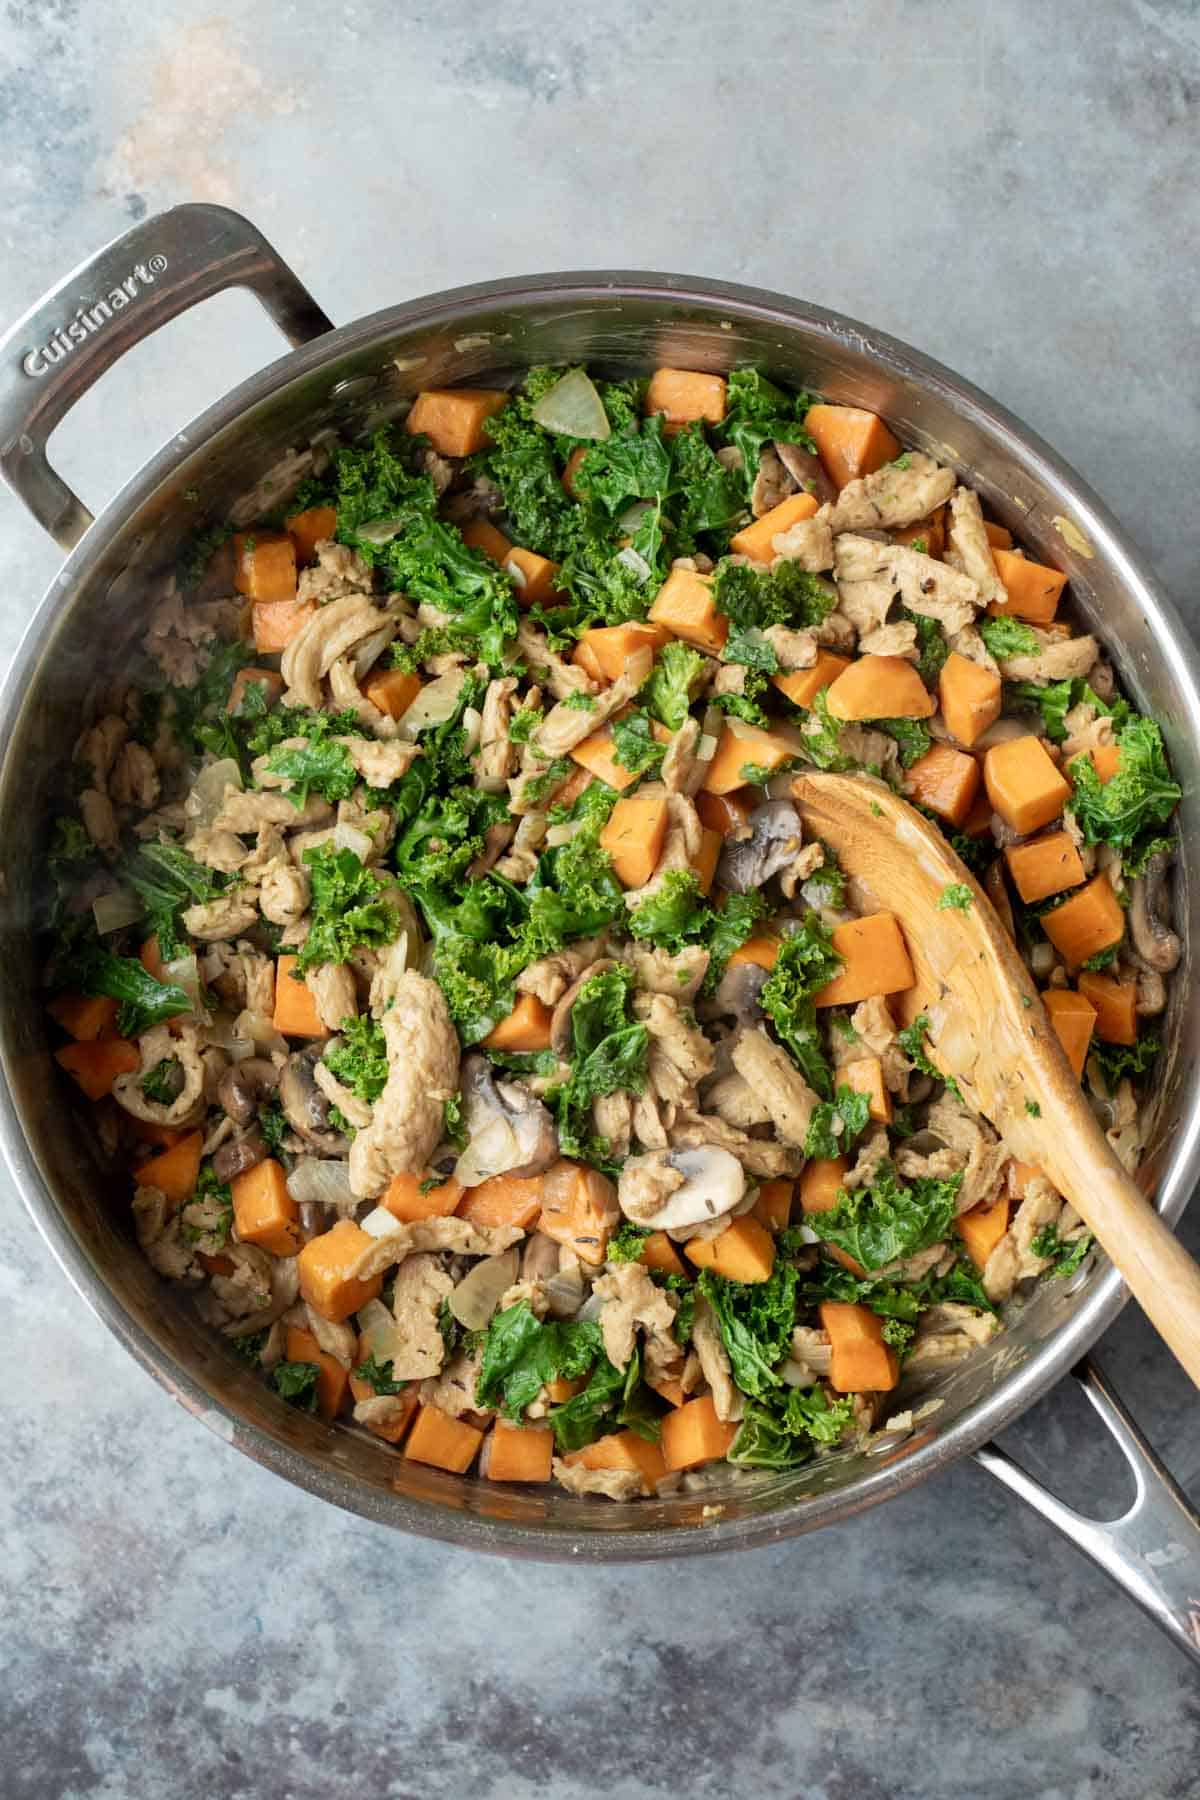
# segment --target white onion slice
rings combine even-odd
[[[323,1206],[349,1210],[358,1204],[350,1186],[347,1161],[312,1158],[304,1158],[297,1161],[287,1178],[288,1193],[299,1204],[313,1202]]]
[[[396,623],[390,622],[368,636],[353,652],[353,668],[355,679],[360,682],[391,642],[396,634],[397,627]]]
[[[365,865],[374,847],[373,842],[368,833],[345,822],[339,822],[334,829],[332,841],[337,849],[350,849],[360,861]]]
[[[402,1229],[401,1222],[385,1207],[377,1207],[359,1222],[361,1229],[376,1238],[384,1238]]]
[[[513,1248],[503,1253],[477,1262],[448,1296],[449,1311],[467,1330],[481,1330],[489,1324],[501,1297],[516,1280],[519,1260],[517,1250]]]
[[[531,415],[537,424],[556,434],[597,442],[606,441],[611,435],[611,426],[598,390],[584,369],[571,369],[532,406]]]
[[[391,1360],[393,1353],[393,1348],[396,1335],[396,1319],[380,1299],[373,1299],[365,1304],[357,1313],[357,1321],[361,1335],[365,1341],[369,1352],[379,1361]]]
[[[179,986],[188,996],[194,1011],[203,1011],[203,996],[197,960],[194,952],[165,963],[163,974],[165,982]]]
[[[101,937],[135,922],[143,916],[143,905],[139,897],[130,890],[119,888],[108,893],[99,895],[91,904],[97,932]]]
[[[373,546],[382,546],[392,541],[404,528],[405,521],[401,516],[370,521],[355,527],[356,535]]]
[[[493,1114],[478,1134],[471,1138],[455,1167],[455,1178],[465,1187],[477,1186],[489,1178],[519,1166],[527,1157],[512,1126],[502,1114]]]
[[[638,551],[631,546],[626,546],[617,553],[616,560],[635,574],[640,582],[644,583],[649,580],[652,573],[649,563],[641,555]]]
[[[277,1055],[286,1058],[289,1048],[285,1038],[275,1028],[271,1019],[265,1015],[256,1013],[247,1009],[242,1011],[235,1020],[233,1029],[237,1039],[248,1041],[254,1052],[268,1056]]]
[[[209,765],[201,771],[185,800],[184,811],[189,821],[202,828],[211,825],[221,809],[226,789],[231,786],[239,790],[244,786],[238,762],[231,758],[226,758]]]

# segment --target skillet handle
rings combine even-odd
[[[0,341],[0,473],[36,519],[64,550],[71,550],[92,522],[92,515],[49,465],[45,448],[52,431],[95,381],[133,346],[190,307],[234,286],[252,291],[293,346],[300,346],[334,327],[288,265],[249,221],[232,210],[209,204],[184,204],[140,223],[81,264],[36,303]]]
[[[1200,1665],[1200,1516],[1171,1476],[1099,1370],[1085,1359],[1072,1372],[1126,1459],[1135,1481],[1135,1496],[1127,1513],[1109,1522],[1090,1519],[1060,1501],[996,1445],[985,1445],[975,1452],[975,1460],[1052,1523],[1123,1589],[1187,1656]]]

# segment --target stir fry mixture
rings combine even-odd
[[[75,749],[76,805],[54,828],[47,1005],[64,1038],[56,1060],[84,1094],[144,1254],[287,1400],[330,1421],[341,1415],[421,1464],[623,1499],[729,1478],[727,1467],[784,1469],[912,1421],[887,1403],[903,1376],[942,1370],[1002,1328],[998,1310],[1023,1283],[1073,1272],[1090,1249],[1086,1229],[1036,1168],[1020,1164],[935,1066],[922,1016],[901,1029],[889,1003],[914,983],[902,926],[888,911],[856,916],[834,855],[805,836],[789,792],[793,769],[856,770],[901,792],[938,823],[972,875],[944,890],[946,917],[990,901],[1025,956],[1065,1051],[1125,1165],[1139,1158],[1139,1109],[1179,944],[1162,910],[1176,799],[1158,727],[1123,700],[1097,641],[1061,617],[1065,576],[1025,555],[948,468],[898,443],[878,416],[779,389],[753,369],[722,376],[661,368],[646,382],[538,367],[514,390],[428,390],[395,428],[361,444],[299,454],[221,527],[198,534],[154,605],[140,671],[109,694]]]

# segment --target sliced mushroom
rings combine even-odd
[[[581,972],[561,996],[554,1008],[550,1028],[550,1045],[557,1055],[569,1060],[572,1047],[571,1013],[582,986],[594,976],[617,966],[612,958],[602,958],[593,962]]]
[[[269,1154],[268,1147],[259,1128],[255,1126],[240,1135],[230,1139],[220,1146],[212,1158],[213,1171],[218,1181],[227,1183],[263,1162]]]
[[[838,497],[838,490],[826,472],[818,456],[794,444],[775,441],[775,452],[786,469],[801,490],[812,494],[820,504],[835,503]]]
[[[279,1088],[280,1103],[290,1124],[305,1141],[325,1156],[345,1156],[348,1148],[347,1139],[331,1127],[329,1119],[330,1102],[316,1082],[314,1075],[315,1064],[321,1057],[323,1046],[319,1044],[290,1056],[280,1075]]]
[[[540,1173],[558,1158],[558,1137],[551,1114],[521,1081],[496,1081],[485,1057],[473,1054],[462,1065],[463,1120],[469,1141],[455,1168],[456,1179],[464,1186],[475,1186],[501,1172],[524,1178]]]
[[[801,820],[795,807],[789,800],[771,800],[756,808],[749,816],[750,835],[738,841],[729,840],[725,844],[717,870],[717,884],[729,891],[743,894],[761,889],[770,878],[786,869],[797,857],[803,842]]]
[[[1159,913],[1163,898],[1163,887],[1171,853],[1161,851],[1150,858],[1143,873],[1133,881],[1129,913],[1129,928],[1134,947],[1138,955],[1151,971],[1165,975],[1175,969],[1181,957],[1181,941]]]
[[[230,1119],[238,1126],[247,1126],[256,1115],[258,1104],[267,1093],[273,1092],[279,1083],[279,1072],[267,1058],[252,1057],[233,1065],[222,1075],[217,1092],[218,1101]]]
[[[618,1190],[618,1201],[625,1215],[639,1225],[654,1230],[678,1231],[710,1222],[731,1212],[745,1196],[746,1178],[741,1164],[731,1152],[713,1146],[661,1151],[628,1159],[622,1170]]]
[[[732,1016],[744,1025],[755,1025],[761,1022],[764,1015],[758,999],[770,972],[756,964],[747,962],[734,965],[725,970],[712,998],[702,1009],[703,1016]]]

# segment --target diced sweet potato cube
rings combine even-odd
[[[1082,970],[1077,981],[1079,991],[1093,1007],[1096,1013],[1095,1033],[1102,1041],[1125,1045],[1135,1044],[1137,1036],[1137,985],[1135,981],[1120,981],[1105,973]]]
[[[397,1395],[388,1397],[396,1402],[398,1410],[386,1416],[367,1422],[367,1429],[373,1435],[393,1445],[401,1443],[413,1420],[419,1407],[419,1384],[411,1383]],[[370,1399],[375,1397],[375,1390],[367,1383],[356,1382],[352,1374],[350,1388],[356,1399]],[[359,1392],[359,1388],[365,1388],[366,1392]]]
[[[700,894],[706,897],[710,893],[723,847],[723,838],[721,832],[702,826],[700,847],[696,855],[693,866],[697,878]]]
[[[234,1178],[231,1185],[235,1221],[239,1238],[282,1257],[295,1255],[300,1246],[302,1236],[298,1220],[298,1207],[288,1190],[285,1171],[275,1159],[269,1158]]]
[[[981,789],[961,828],[965,834],[972,837],[981,837],[990,833],[993,810],[985,789]]]
[[[1023,836],[1036,831],[1059,816],[1071,792],[1070,787],[1038,738],[1030,735],[995,745],[986,752],[984,759],[984,783],[992,807],[1015,832]]]
[[[790,1222],[793,1194],[793,1182],[785,1180],[772,1180],[761,1183],[753,1210],[753,1216],[770,1231],[777,1232],[786,1228]]]
[[[553,1404],[560,1405],[572,1398],[587,1385],[587,1376],[572,1378],[555,1378],[546,1383],[545,1390],[547,1399]]]
[[[116,1033],[116,1022],[119,1006],[116,1000],[106,996],[94,996],[75,993],[62,993],[49,1003],[47,1010],[60,1026],[77,1042],[91,1042],[103,1037],[113,1037]]]
[[[554,1444],[554,1432],[545,1426],[518,1425],[503,1419],[498,1419],[485,1441],[481,1459],[480,1474],[490,1481],[544,1483],[551,1479]]]
[[[1052,1024],[1076,1077],[1081,1079],[1096,1021],[1096,1010],[1084,995],[1069,989],[1050,989],[1041,996]]]
[[[825,650],[819,650],[814,664],[808,669],[775,675],[771,678],[774,685],[793,705],[809,710],[821,689],[828,687],[852,664],[850,659]]]
[[[304,1244],[298,1253],[297,1266],[301,1296],[324,1318],[337,1324],[378,1296],[382,1287],[382,1275],[361,1279],[350,1272],[374,1240],[350,1219],[339,1219],[328,1231]]]
[[[685,1257],[699,1268],[711,1268],[715,1273],[743,1283],[765,1281],[770,1278],[775,1263],[775,1244],[769,1231],[749,1213],[737,1218],[713,1239],[692,1239],[683,1246]]]
[[[967,818],[980,785],[980,768],[975,758],[944,743],[936,743],[910,766],[903,776],[904,791],[911,800],[935,813],[957,829]]]
[[[702,790],[696,797],[696,809],[703,828],[717,831],[723,838],[734,831],[740,831],[747,823],[750,813],[758,802],[757,791],[751,787],[719,795]]]
[[[255,602],[277,602],[295,599],[297,588],[296,554],[294,545],[287,532],[258,530],[235,534],[233,539],[235,560],[234,583],[236,590]]]
[[[1059,906],[1042,915],[1040,922],[1042,929],[1070,967],[1075,968],[1121,940],[1124,934],[1124,915],[1106,875],[1100,873]]]
[[[138,1186],[158,1188],[162,1193],[173,1211],[186,1202],[194,1192],[199,1175],[204,1133],[195,1130],[137,1167],[135,1174]]]
[[[235,715],[241,710],[247,688],[252,686],[263,690],[262,696],[268,708],[278,703],[282,695],[285,684],[281,675],[276,671],[251,667],[247,667],[238,671],[234,678],[226,708],[228,714]]]
[[[459,1474],[465,1474],[478,1454],[484,1433],[464,1420],[456,1419],[430,1403],[421,1407],[407,1439],[404,1452],[407,1459]]]
[[[303,565],[312,563],[315,559],[317,543],[332,539],[336,533],[337,518],[336,509],[329,506],[316,506],[288,516],[285,520],[285,528],[294,545],[297,562]]]
[[[479,1226],[513,1225],[527,1231],[539,1217],[545,1196],[544,1180],[540,1176],[524,1177],[507,1174],[499,1174],[468,1190],[457,1209],[457,1215]]]
[[[728,961],[727,968],[750,964],[764,969],[769,972],[773,969],[778,958],[781,940],[776,936],[764,936],[750,937],[732,953]]]
[[[303,627],[317,613],[314,601],[291,599],[255,601],[252,606],[252,630],[255,648],[259,653],[272,654],[282,652]]]
[[[549,1048],[552,1010],[532,994],[519,994],[513,1010],[481,1040],[482,1048],[515,1052],[534,1052]]]
[[[137,1045],[120,1038],[100,1038],[95,1040],[74,1042],[55,1051],[55,1060],[77,1083],[89,1100],[96,1101],[109,1094],[116,1076],[132,1072],[140,1067],[140,1057]]]
[[[644,411],[648,417],[661,412],[665,420],[664,428],[668,433],[696,420],[718,425],[725,418],[727,383],[721,375],[664,367],[656,370],[648,383],[644,401]]]
[[[837,1194],[843,1185],[848,1166],[847,1160],[841,1156],[831,1159],[810,1159],[806,1164],[799,1180],[799,1193],[802,1211],[806,1215],[831,1211],[837,1204]]]
[[[575,482],[575,478],[582,462],[587,454],[588,446],[580,445],[571,452],[568,458],[561,477],[561,484],[571,498],[579,498]]]
[[[432,1187],[426,1188],[424,1179],[411,1172],[405,1172],[394,1176],[378,1203],[403,1222],[414,1222],[430,1218],[448,1216],[456,1212],[465,1191],[453,1176]]]
[[[1053,620],[1067,576],[1056,569],[1039,564],[1010,550],[998,547],[993,549],[993,557],[998,575],[1007,592],[1006,602],[990,602],[987,612],[994,616],[1013,616],[1042,626]]]
[[[792,526],[814,515],[818,510],[818,502],[811,493],[803,492],[790,496],[748,526],[733,535],[730,540],[730,551],[769,566],[778,560],[778,553],[774,548],[775,537],[790,530]]]
[[[298,958],[289,954],[277,958],[273,1022],[275,1029],[284,1035],[311,1038],[328,1036],[328,1031],[322,1022],[314,998],[303,977],[294,972]]]
[[[305,1328],[290,1325],[286,1330],[285,1349],[288,1362],[312,1363],[317,1367],[316,1390],[318,1415],[327,1423],[331,1422],[341,1409],[349,1389],[349,1372],[331,1355],[322,1351],[316,1337]]]
[[[1041,1170],[1036,1166],[1013,1158],[1006,1166],[1005,1173],[1007,1189],[1010,1197],[1019,1199],[1024,1197],[1030,1181],[1041,1176]]]
[[[883,912],[850,920],[834,928],[832,935],[833,948],[843,957],[843,965],[836,976],[813,996],[816,1007],[851,1005],[869,997],[901,992],[913,986],[915,975],[901,928],[894,914]]]
[[[686,1271],[670,1238],[662,1231],[655,1231],[650,1233],[643,1245],[641,1261],[648,1270],[664,1274],[684,1275]]]
[[[939,695],[944,722],[956,741],[969,749],[999,716],[1002,706],[1002,682],[1000,676],[952,650],[939,674]]]
[[[1096,745],[1088,754],[1102,785],[1106,785],[1117,772],[1120,766],[1121,754],[1119,747],[1114,743]]]
[[[1085,870],[1073,839],[1063,830],[1022,844],[1007,847],[1005,857],[1010,875],[1022,900],[1028,905],[1082,883],[1085,878]]]
[[[426,390],[418,394],[405,422],[405,428],[411,435],[426,435],[437,454],[450,457],[462,457],[476,453],[488,444],[487,421],[507,404],[509,397],[506,391],[468,388]]]
[[[673,568],[660,589],[648,613],[648,620],[665,628],[670,634],[711,655],[719,655],[728,637],[729,621],[716,607],[711,591],[711,577],[686,568]]]
[[[913,665],[900,657],[869,654],[851,663],[830,685],[827,696],[828,709],[833,718],[847,722],[884,718],[927,718],[936,710],[934,701]]]
[[[630,1431],[623,1431],[599,1439],[575,1452],[570,1453],[564,1460],[569,1464],[595,1470],[635,1471],[641,1474],[645,1487],[650,1491],[667,1474],[667,1468],[660,1447]]]
[[[839,490],[854,480],[874,472],[900,455],[900,444],[876,414],[856,407],[828,404],[818,404],[810,407],[804,425],[816,444],[824,467]]]
[[[599,844],[612,858],[614,873],[624,887],[632,889],[644,886],[653,874],[660,856],[668,822],[668,799],[664,792],[635,794],[617,801],[599,837]]]
[[[461,528],[461,536],[468,547],[479,550],[497,564],[502,565],[512,552],[513,546],[501,531],[487,519],[478,518],[465,523]]]
[[[648,1386],[671,1406],[677,1408],[685,1404],[687,1398],[679,1378],[661,1374],[656,1376],[647,1375],[646,1380]]]
[[[823,1254],[859,1279],[868,1278],[869,1271],[855,1258],[836,1244],[826,1242],[822,1246]]]
[[[747,785],[746,769],[774,771],[794,759],[798,753],[798,743],[787,727],[765,730],[738,720],[727,720],[702,785],[703,791],[722,795]]]
[[[945,520],[945,506],[936,509],[933,513],[911,525],[891,532],[892,541],[903,546],[918,548],[934,559],[942,559],[946,541]]]
[[[897,1353],[883,1339],[883,1320],[866,1306],[855,1303],[825,1301],[820,1304],[819,1313],[822,1327],[829,1335],[832,1347],[830,1383],[840,1393],[887,1390],[896,1386],[900,1377]]]
[[[504,569],[512,578],[518,603],[522,607],[547,604],[557,597],[555,582],[559,566],[543,555],[521,547],[513,547],[502,565]]]
[[[601,729],[591,734],[569,752],[570,757],[593,777],[618,790],[628,787],[638,778],[616,760],[612,728],[606,723]]]
[[[1003,1195],[991,1205],[978,1205],[957,1218],[956,1227],[974,1264],[982,1272],[991,1254],[1008,1228],[1010,1201],[1008,1195]]]
[[[372,673],[364,682],[362,690],[365,696],[378,710],[394,720],[400,719],[412,704],[421,688],[421,677],[414,672],[391,669]]]
[[[610,1180],[598,1171],[567,1159],[561,1159],[542,1176],[544,1191],[538,1229],[572,1249],[581,1261],[599,1267],[605,1260],[609,1237],[618,1217],[615,1188]]]
[[[992,521],[984,521],[984,528],[989,544],[994,548],[1011,549],[1013,540],[1011,532],[1003,526]]]
[[[667,1414],[662,1421],[661,1449],[665,1468],[670,1471],[691,1469],[726,1455],[737,1433],[738,1425],[718,1419],[711,1395],[704,1395]]]
[[[582,632],[571,659],[597,681],[613,682],[623,674],[627,659],[639,649],[646,647],[656,650],[668,641],[670,634],[664,626],[645,622],[633,622],[616,626],[592,628]]]
[[[865,1095],[869,1102],[869,1115],[872,1120],[889,1124],[892,1117],[892,1106],[890,1097],[884,1081],[881,1061],[876,1055],[852,1060],[839,1068],[837,1076],[839,1083],[843,1082],[855,1092]]]

